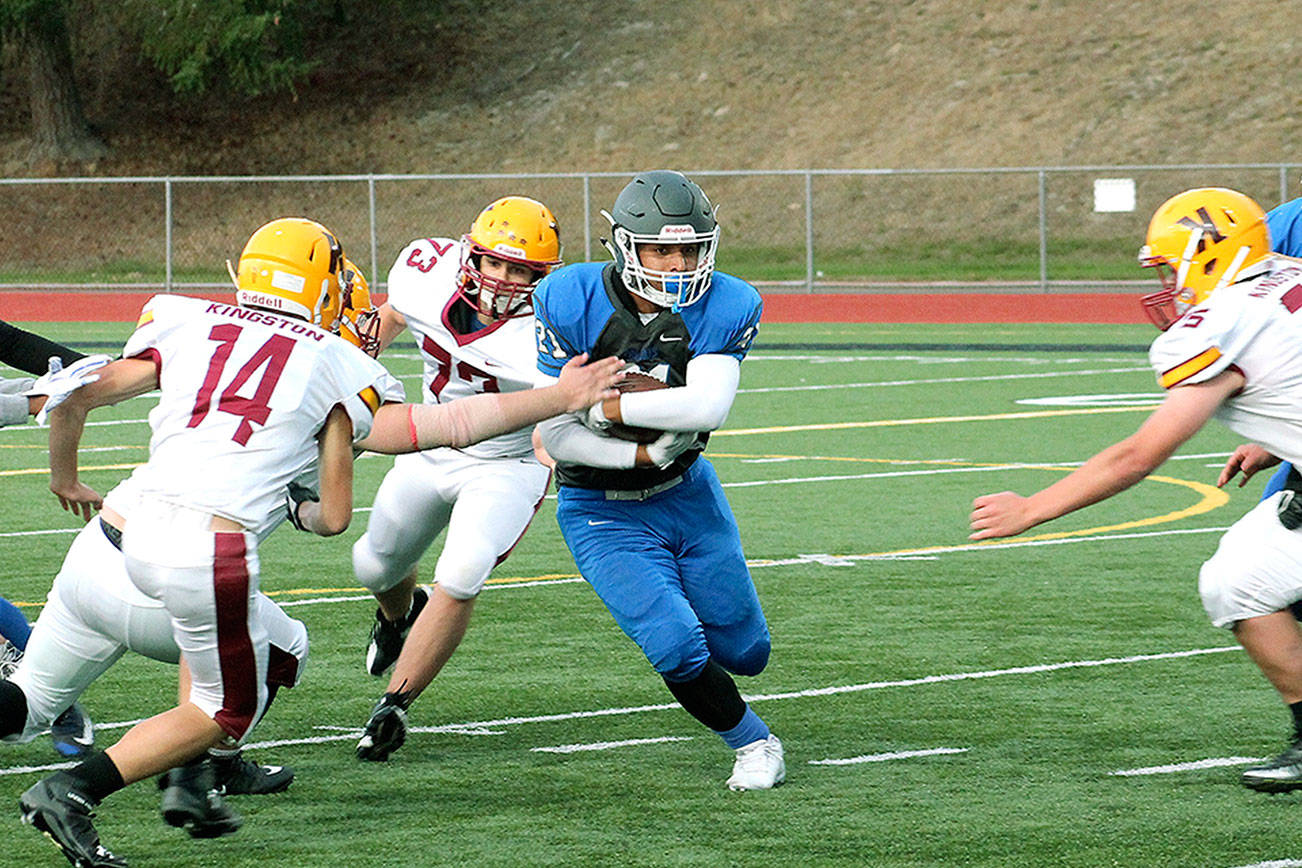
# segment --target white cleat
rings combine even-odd
[[[777,736],[771,734],[765,739],[757,740],[741,747],[736,750],[736,759],[732,773],[727,782],[729,789],[735,791],[770,789],[782,783],[785,778],[785,767],[783,747]]]

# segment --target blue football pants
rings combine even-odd
[[[580,570],[626,634],[638,644],[656,671],[669,681],[687,681],[697,677],[710,657],[733,674],[755,675],[764,669],[771,648],[768,628],[743,555],[738,528],[712,466],[701,457],[687,470],[681,483],[644,501],[608,500],[604,491],[562,486],[559,493],[558,524]]]

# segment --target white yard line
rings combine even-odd
[[[565,754],[588,751],[599,751],[623,747],[686,741],[694,740],[691,736],[664,736],[654,738],[630,739],[619,741],[600,742],[583,744],[573,744],[530,748],[530,752],[540,752],[560,754]]]
[[[1049,672],[1191,658],[1240,650],[1238,645],[1087,660],[1078,660],[984,671],[935,674],[914,678],[815,688],[778,693],[743,696],[747,702],[766,702],[837,695],[875,690],[1045,673]],[[430,727],[414,727],[409,732],[474,733],[507,727],[606,717],[619,717],[645,713],[681,709],[677,701],[637,706],[618,707],[462,722]],[[276,740],[249,744],[247,748],[251,750],[285,746],[319,744],[355,740],[361,735],[361,728],[341,728],[338,734]],[[68,767],[72,764],[0,768],[0,776]],[[97,729],[124,727],[135,722],[124,722],[119,724],[101,725]]]
[[[1220,758],[1210,758],[1195,761],[1109,772],[1110,775],[1127,777],[1132,776],[1143,776],[1175,773],[1205,769],[1233,766],[1261,762],[1267,758],[1241,757],[1224,757]]]
[[[838,766],[880,762],[928,756],[965,753],[970,748],[936,748],[930,749],[903,751],[865,755],[848,758],[836,759],[810,760],[807,764],[814,765],[821,765]]]
[[[1242,866],[1238,866],[1238,868],[1302,868],[1302,860],[1292,859],[1281,859],[1260,862]]]

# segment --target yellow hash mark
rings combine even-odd
[[[126,463],[105,465],[79,466],[77,471],[84,472],[106,470],[134,469],[143,466],[143,461],[133,463]],[[0,471],[0,476],[6,477],[11,476],[38,475],[43,474],[48,475],[49,471],[48,467],[31,468]]]

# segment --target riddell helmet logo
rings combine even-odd
[[[258,306],[280,311],[285,309],[285,300],[277,295],[250,290],[240,290],[237,300],[241,305]]]
[[[695,237],[696,231],[693,226],[680,224],[676,225],[667,225],[662,227],[659,234],[659,240],[672,241],[683,239],[691,239]]]
[[[527,259],[526,250],[501,242],[492,245],[492,252],[509,258],[522,259]]]

